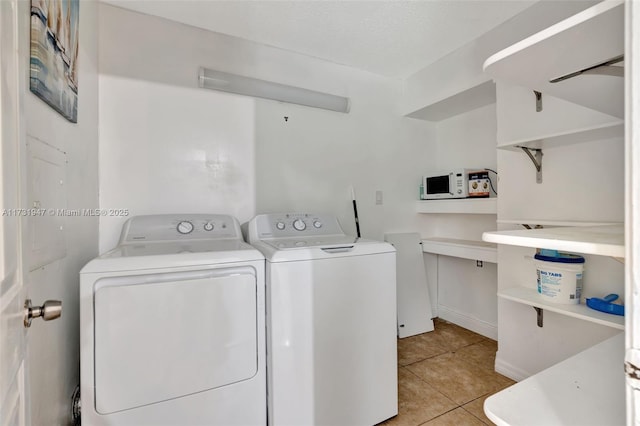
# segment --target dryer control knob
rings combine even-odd
[[[208,222],[206,223],[205,223],[203,228],[204,228],[205,231],[212,231],[214,228],[214,224],[212,222]]]
[[[191,222],[187,221],[181,221],[177,226],[177,231],[181,234],[188,234],[192,232],[194,228],[193,224]]]
[[[318,229],[322,227],[322,222],[321,222],[317,220],[313,222],[313,226]]]
[[[295,229],[299,231],[303,231],[306,229],[306,225],[305,222],[300,219],[296,219],[293,223],[294,230]]]
[[[279,230],[284,230],[285,228],[285,223],[283,222],[277,222],[276,224],[276,228]]]

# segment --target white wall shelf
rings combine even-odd
[[[624,258],[625,254],[624,241],[624,225],[618,225],[583,227],[565,227],[538,229],[488,232],[483,233],[483,241],[502,244],[527,247],[552,249],[620,258]]]
[[[529,37],[493,55],[486,60],[483,67],[485,72],[496,79],[502,79],[543,93],[542,103],[544,109],[544,93],[620,118],[624,117],[624,79],[616,76],[600,75],[581,75],[551,84],[551,80],[600,64],[624,53],[624,0],[612,0],[602,2]]]
[[[624,329],[624,317],[605,313],[588,308],[585,304],[572,305],[558,304],[549,301],[542,296],[534,289],[518,286],[505,289],[498,292],[498,297],[560,314],[587,321],[622,330]]]
[[[438,213],[469,214],[497,214],[497,198],[467,198],[465,199],[453,199],[431,200],[421,200],[416,202],[416,211],[419,213]]]
[[[547,425],[573,424],[578,425],[625,425],[625,377],[623,365],[624,359],[624,333],[620,333],[602,342],[493,395],[486,400],[484,407],[488,418],[498,426],[530,424]]]
[[[521,151],[521,147],[533,149],[545,149],[576,144],[599,140],[604,140],[619,137],[624,137],[624,120],[616,120],[609,123],[560,133],[541,136],[534,139],[528,139],[512,141],[506,144],[499,145],[498,148],[516,151]]]
[[[405,114],[405,116],[429,121],[440,121],[496,102],[495,84],[492,80],[488,80],[462,91],[454,93],[447,97],[433,101],[429,104],[412,112]]]
[[[525,224],[533,227],[537,225],[543,226],[564,227],[588,227],[612,225],[623,225],[619,222],[597,222],[577,221],[547,220],[535,219],[529,218],[531,219],[498,219],[497,224],[508,224],[523,225]]]
[[[437,237],[422,239],[422,244],[423,252],[474,260],[478,260],[493,263],[497,263],[497,248],[495,244],[479,241]]]

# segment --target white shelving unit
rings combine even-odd
[[[606,326],[622,330],[624,329],[624,317],[601,312],[588,308],[585,304],[571,305],[559,304],[550,302],[533,289],[520,286],[515,286],[498,292],[498,297],[560,314]]]
[[[502,244],[527,247],[552,249],[620,258],[624,258],[625,253],[624,244],[624,225],[572,227],[565,227],[538,229],[503,231],[487,232],[483,233],[483,241]]]
[[[624,258],[624,227],[621,223],[617,225],[551,228],[508,231],[484,232],[483,241],[509,245],[537,248],[544,248],[598,255],[609,256],[617,258]],[[499,291],[497,295],[501,298],[532,306],[538,311],[538,325],[542,327],[542,310],[546,310],[611,327],[624,329],[624,318],[592,310],[585,305],[568,305],[552,303],[539,295],[535,289],[521,286],[516,286]]]
[[[462,91],[454,93],[447,97],[440,99],[434,100],[424,107],[404,115],[407,117],[415,118],[429,121],[440,121],[490,104],[496,102],[495,83],[489,79],[488,80]]]
[[[419,213],[438,213],[469,214],[497,214],[497,198],[478,198],[476,199],[468,198],[466,199],[453,199],[431,200],[421,200],[416,202],[416,211]]]
[[[592,141],[624,137],[624,79],[618,76],[583,72],[611,60],[609,65],[620,66],[624,63],[619,61],[624,53],[624,0],[609,0],[597,4],[523,40],[489,57],[484,64],[484,72],[498,80],[535,91],[539,103],[531,92],[532,129],[515,129],[512,133],[519,136],[505,138],[497,148],[525,152],[532,160],[538,172],[536,181],[541,182],[542,150]],[[624,376],[620,366],[623,361],[623,334],[614,339],[594,347],[498,393],[485,401],[485,410],[490,419],[498,425],[537,423],[542,424],[563,424],[569,422],[580,424],[624,424]],[[583,222],[525,219],[502,219],[497,223],[551,226],[553,228],[488,232],[483,234],[483,241],[516,246],[551,249],[620,258],[625,256],[624,226],[620,224],[606,224]],[[534,307],[538,314],[538,325],[542,327],[544,310],[620,330],[624,330],[624,318],[593,310],[584,305],[566,305],[553,303],[537,293],[533,285],[521,286],[514,283],[500,286],[498,298]],[[592,125],[543,126],[553,114],[559,98],[609,115],[611,119],[586,120]],[[608,72],[617,71],[621,75],[620,68],[599,68]],[[545,99],[549,99],[549,107],[545,112]],[[546,135],[536,129],[548,129]],[[510,94],[520,93],[517,87]]]
[[[495,244],[479,241],[437,237],[422,239],[423,252],[474,260],[478,260],[493,263],[497,263],[497,248]]]
[[[534,139],[528,139],[512,141],[506,144],[499,145],[498,148],[516,151],[520,151],[522,146],[531,149],[545,149],[582,143],[597,140],[604,140],[624,136],[624,120],[615,120],[610,123],[561,133],[541,136]]]
[[[616,76],[602,75],[581,75],[555,83],[549,82],[554,79],[589,68],[624,54],[624,0],[612,0],[602,2],[529,37],[489,57],[484,64],[484,71],[490,76],[570,101],[619,118],[624,118],[624,79]],[[544,94],[542,101],[544,106]]]

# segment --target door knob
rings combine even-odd
[[[62,302],[57,300],[48,300],[41,306],[32,306],[31,299],[27,299],[25,302],[24,326],[27,328],[31,326],[32,319],[41,317],[45,321],[55,320],[61,316],[62,308]]]

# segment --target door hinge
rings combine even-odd
[[[631,387],[636,390],[640,390],[640,350],[632,348],[626,351],[625,361],[624,366],[626,378],[627,385]]]

